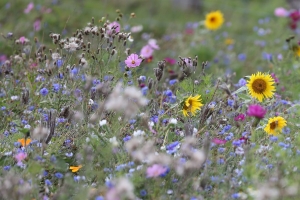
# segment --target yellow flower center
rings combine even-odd
[[[252,90],[253,89],[255,93],[260,93],[260,94],[264,92],[266,89],[267,85],[265,81],[261,79],[257,79],[253,82],[252,86]]]

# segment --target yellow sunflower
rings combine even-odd
[[[300,57],[300,47],[299,46],[295,46],[294,48],[293,46],[293,49],[295,56]]]
[[[261,103],[264,98],[272,98],[274,94],[275,88],[274,83],[275,85],[274,79],[268,74],[264,74],[260,72],[255,73],[257,74],[252,74],[250,78],[247,82],[247,87],[251,96],[257,99],[258,99]]]
[[[201,96],[199,95],[197,95],[193,97],[191,96],[185,99],[185,101],[183,103],[183,114],[185,117],[190,115],[188,114],[190,113],[194,116],[197,110],[201,110],[199,109],[204,105],[201,102]]]
[[[211,12],[206,15],[205,23],[205,27],[210,30],[216,30],[221,27],[224,22],[223,14],[219,11],[213,11],[215,12]]]
[[[287,124],[286,120],[282,117],[278,116],[276,117],[270,118],[267,125],[264,129],[268,134],[275,135],[282,131],[282,128],[286,126]]]

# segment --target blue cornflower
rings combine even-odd
[[[270,135],[270,140],[273,142],[277,142],[278,141],[278,137],[272,135],[271,137]]]
[[[56,162],[56,158],[53,154],[50,158],[50,160],[53,164],[54,163]]]
[[[143,197],[147,195],[147,191],[144,189],[143,188],[140,192],[140,195]]]
[[[285,147],[287,145],[283,142],[280,142],[277,144],[281,147]]]
[[[104,200],[104,197],[102,196],[98,196],[94,199],[97,200]]]
[[[131,139],[131,136],[128,135],[124,137],[123,140],[125,142]]]
[[[178,82],[177,79],[173,79],[169,81],[169,84],[172,85],[176,84]]]
[[[56,174],[55,172],[55,176],[59,179],[63,178],[63,174],[58,172]]]
[[[239,193],[235,193],[230,196],[234,199],[238,199],[240,197]]]
[[[47,180],[46,178],[45,183],[47,186],[51,186],[52,184],[52,183],[48,178]]]
[[[146,86],[141,89],[142,93],[144,96],[147,95],[148,89],[148,87]]]
[[[11,166],[7,165],[9,166],[4,166],[3,168],[5,171],[9,171],[11,168]]]
[[[146,81],[146,76],[141,76],[137,79],[139,79],[139,81],[144,82]]]
[[[61,88],[61,85],[59,83],[55,83],[51,86],[53,86],[53,90],[54,92],[58,92]]]
[[[93,80],[93,85],[97,85],[101,83],[101,81],[96,79]]]
[[[40,90],[40,94],[43,96],[46,96],[48,93],[49,92],[47,88],[43,88]]]
[[[6,110],[6,108],[7,107],[3,106],[1,108],[2,111]]]
[[[157,123],[159,118],[158,117],[157,115],[153,115],[150,119],[152,122]]]
[[[179,141],[176,141],[166,146],[166,149],[168,154],[172,154],[176,152],[177,151],[177,147],[181,144],[180,143]]]
[[[23,125],[27,125],[28,123],[28,121],[24,119],[22,119],[21,122]]]
[[[224,132],[230,131],[229,130],[231,129],[231,125],[227,125],[223,128]]]
[[[169,90],[164,91],[164,95],[171,97],[173,95],[172,91],[168,89]]]
[[[64,63],[62,59],[58,59],[56,62],[57,67],[61,67],[63,64]]]
[[[245,61],[247,57],[246,54],[242,53],[238,55],[238,60],[243,61]]]
[[[71,72],[73,75],[77,75],[78,74],[78,70],[75,66],[71,71]]]
[[[231,143],[235,146],[240,146],[242,143],[242,141],[240,140],[235,140]]]
[[[228,99],[228,106],[233,107],[234,103],[234,100],[230,99]]]
[[[224,153],[226,149],[226,148],[221,147],[219,148],[218,149],[219,154],[220,153]]]

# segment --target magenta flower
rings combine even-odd
[[[236,121],[244,121],[245,117],[245,115],[243,114],[239,114],[233,119]]]
[[[125,65],[126,63],[127,67],[132,68],[134,68],[140,65],[142,61],[141,57],[140,59],[139,56],[136,54],[131,54],[130,57],[129,55],[125,61]]]
[[[176,60],[172,58],[168,57],[167,56],[164,60],[171,65],[172,65],[176,64]]]
[[[215,138],[211,141],[214,143],[220,145],[224,144],[228,141],[224,140],[221,139]]]
[[[154,50],[153,49],[150,45],[148,45],[144,46],[141,50],[141,53],[140,54],[142,58],[148,58],[152,56]]]
[[[248,116],[252,116],[260,119],[264,118],[265,114],[266,114],[266,110],[261,106],[256,104],[252,104],[254,105],[250,105],[248,108],[247,113]]]
[[[279,80],[275,73],[271,73],[271,75],[274,80],[276,84],[279,84],[280,81]]]
[[[167,168],[163,166],[158,164],[155,164],[150,167],[148,167],[146,173],[148,178],[154,177],[158,177],[163,174],[167,171]]]

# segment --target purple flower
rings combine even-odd
[[[266,110],[261,106],[256,104],[252,104],[254,105],[250,105],[248,108],[247,113],[248,116],[252,116],[260,119],[264,118],[265,114],[266,114]]]
[[[141,50],[141,53],[140,54],[142,58],[148,58],[152,56],[154,50],[152,49],[150,45],[148,45],[144,46]]]
[[[157,164],[155,164],[150,167],[148,167],[146,173],[148,178],[154,177],[158,177],[163,174],[167,171],[167,167]]]
[[[245,115],[243,114],[239,114],[233,119],[236,121],[243,121],[245,119]]]

